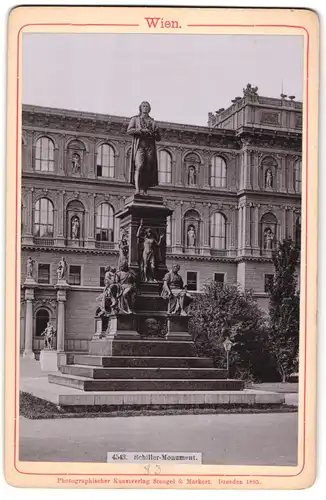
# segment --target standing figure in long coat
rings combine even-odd
[[[130,169],[129,182],[135,185],[136,191],[138,194],[142,191],[146,195],[148,188],[158,185],[158,166],[156,146],[156,141],[161,140],[159,130],[155,122],[149,115],[151,108],[150,104],[144,100],[139,107],[140,114],[131,118],[127,131],[128,134],[133,136],[131,153],[130,158]]]

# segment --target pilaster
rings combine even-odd
[[[94,193],[90,193],[88,194],[89,198],[89,206],[88,221],[88,225],[87,244],[88,248],[95,248],[95,204],[96,194]]]
[[[64,226],[65,211],[64,207],[65,197],[65,190],[60,190],[58,191],[57,202],[57,229],[56,242],[55,240],[56,246],[62,247],[65,245]]]

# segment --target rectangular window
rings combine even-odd
[[[264,279],[264,291],[265,293],[269,293],[270,290],[274,280],[274,275],[272,274],[265,274]]]
[[[187,286],[188,290],[192,291],[196,291],[197,289],[197,272],[187,272]]]
[[[104,282],[105,274],[105,267],[100,267],[100,287],[104,287],[105,286]]]
[[[38,283],[49,284],[50,282],[50,264],[39,264],[38,267]]]
[[[214,281],[223,285],[224,284],[224,280],[225,276],[224,273],[214,273]]]
[[[81,266],[79,266],[71,265],[69,268],[69,284],[74,285],[80,285],[81,283]]]

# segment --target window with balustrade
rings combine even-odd
[[[108,144],[103,144],[98,147],[97,152],[97,177],[114,178],[115,162],[115,158],[114,149]]]
[[[54,210],[53,203],[49,199],[45,198],[41,198],[35,203],[34,214],[34,237],[39,238],[53,238],[54,232]]]
[[[49,138],[44,136],[39,138],[36,142],[35,151],[35,170],[45,172],[54,172],[54,150],[55,150],[53,141]]]
[[[223,188],[226,187],[227,183],[227,177],[226,172],[227,174],[226,163],[225,161],[222,157],[218,156],[214,156],[211,163],[210,170],[210,186],[213,187]]]
[[[109,243],[114,241],[114,211],[111,205],[107,203],[103,203],[97,207],[96,220],[96,242],[107,242]]]
[[[226,249],[226,218],[222,213],[216,212],[211,216],[210,223],[210,245],[211,249],[217,251],[221,251]]]
[[[158,154],[158,170],[159,184],[164,184],[171,183],[172,181],[172,159],[171,155],[168,151],[164,150],[160,150]]]

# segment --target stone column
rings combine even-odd
[[[58,311],[57,326],[57,352],[64,352],[65,348],[64,349],[65,343],[65,306],[67,291],[66,286],[65,288],[61,288],[57,290]]]
[[[289,194],[290,193],[294,193],[295,192],[294,187],[294,162],[295,164],[294,156],[290,156],[288,162],[288,171],[287,169],[288,174],[288,178],[287,182],[288,186],[287,185]]]
[[[281,192],[285,192],[287,191],[286,184],[286,161],[284,157],[282,155],[280,158],[280,174],[279,172],[280,178],[280,190]]]
[[[243,189],[247,189],[249,187],[248,184],[248,172],[247,159],[248,161],[247,154],[247,150],[245,149],[242,154],[242,174],[243,172],[242,179],[242,184],[241,188]]]
[[[33,344],[33,308],[34,292],[34,288],[25,288],[25,305],[26,303],[25,312],[25,339],[23,355],[23,358],[34,359]]]
[[[210,178],[209,180],[211,166],[210,155],[210,151],[206,151],[204,155],[204,162],[200,167],[203,171],[203,176],[202,187],[205,189],[209,189],[210,185]]]
[[[257,152],[252,152],[252,163],[253,161],[252,170],[252,186],[254,190],[259,190],[259,156]]]
[[[24,233],[22,236],[22,243],[25,244],[33,244],[33,226],[32,228],[33,222],[33,194],[34,188],[27,188],[26,191],[26,198],[25,196],[26,203],[24,221],[25,224],[24,229]]]
[[[88,224],[87,245],[88,248],[95,248],[95,204],[96,194],[92,193],[89,193],[89,208],[88,219],[89,217]]]
[[[94,172],[95,164],[95,144],[96,140],[95,138],[91,138],[91,139],[89,142],[89,149],[88,166],[87,177],[92,179],[95,178],[95,170]]]
[[[122,182],[125,181],[124,168],[124,153],[126,141],[119,141],[116,145],[118,149],[116,153],[115,154],[115,177],[117,180]]]
[[[174,242],[173,253],[178,253],[178,254],[182,253],[182,233],[183,229],[182,224],[182,207],[181,203],[183,202],[178,202],[176,205],[174,213],[173,242]]]
[[[255,205],[254,208],[254,222],[253,241],[253,246],[252,244],[253,249],[253,253],[254,255],[258,255],[260,254],[259,241],[259,205]]]
[[[237,236],[237,207],[233,205],[230,209],[230,216],[231,220],[230,227],[230,237],[228,255],[232,257],[236,257]]]
[[[33,171],[33,132],[28,131],[26,134],[26,139],[27,143],[25,151],[25,158],[22,158],[25,160],[23,165],[24,171],[29,171],[29,172]]]
[[[57,197],[58,202],[57,215],[57,229],[56,242],[56,246],[62,247],[65,245],[64,228],[65,212],[64,205],[65,191],[61,189],[58,193],[58,199]]]
[[[203,215],[202,220],[203,218],[202,227],[202,232],[203,234],[201,238],[201,253],[204,255],[210,255],[210,214],[209,205],[204,203],[203,208]]]
[[[242,230],[243,238],[243,245],[244,253],[251,253],[251,249],[250,234],[251,236],[250,229],[250,207],[249,203],[245,203],[243,207],[243,232]]]
[[[183,172],[182,157],[183,149],[179,147],[176,147],[175,150],[175,166],[176,164],[175,173],[171,175],[175,175],[175,178],[171,180],[176,184],[174,185],[181,186],[182,184],[182,170]]]
[[[241,253],[242,243],[242,205],[239,205],[238,210],[238,242],[237,240],[238,255],[242,254]]]

